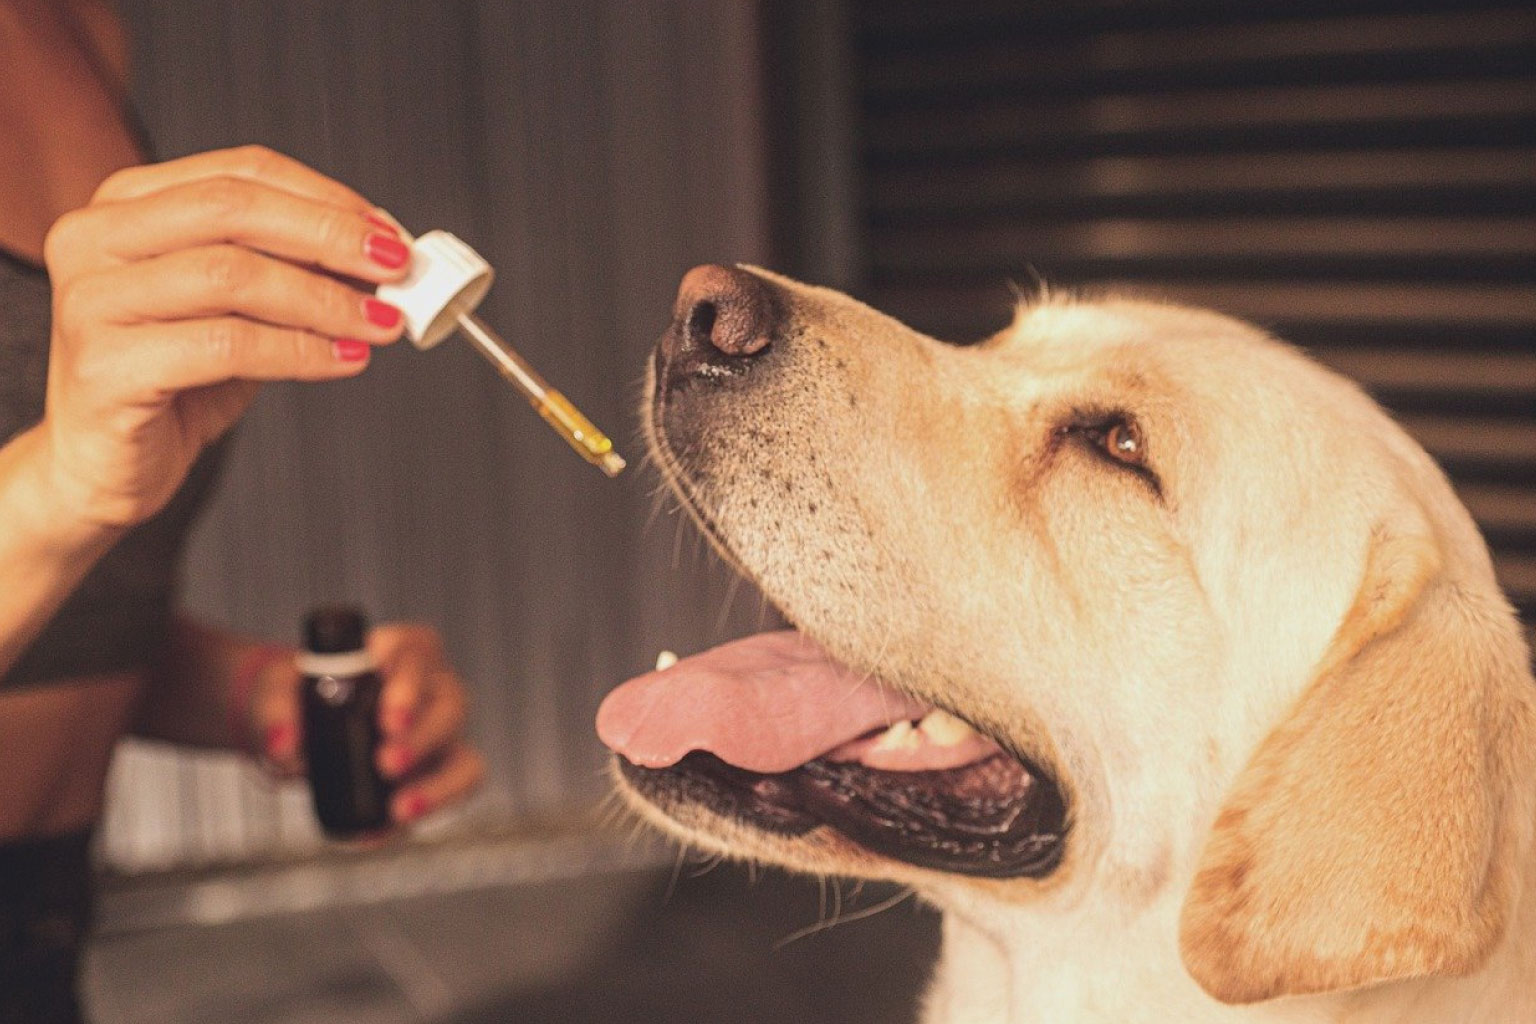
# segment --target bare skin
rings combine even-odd
[[[0,248],[47,267],[54,290],[54,323],[45,419],[0,447],[0,668],[9,667],[77,584],[122,533],[155,514],[174,493],[199,451],[236,421],[265,379],[320,381],[356,375],[366,369],[368,346],[394,341],[401,327],[337,275],[367,283],[398,279],[405,272],[366,199],[294,161],[260,149],[222,151],[146,167],[123,117],[126,71],[124,35],[111,9],[98,1],[0,0],[0,183]],[[179,619],[155,671],[70,679],[0,693],[0,841],[75,831],[99,818],[110,751],[129,732],[179,743],[246,750],[281,775],[300,771],[296,672],[287,658],[267,655],[256,639]],[[464,741],[465,692],[431,627],[401,625],[376,628],[369,640],[385,675],[380,768],[399,781],[393,817],[403,823],[468,794],[484,773],[480,755]]]

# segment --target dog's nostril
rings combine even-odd
[[[713,345],[711,338],[718,314],[717,306],[711,301],[699,301],[688,315],[687,328],[690,342],[697,346]]]

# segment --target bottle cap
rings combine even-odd
[[[453,333],[459,314],[474,312],[490,288],[495,273],[489,263],[464,242],[448,232],[434,230],[414,239],[402,232],[411,245],[412,257],[409,275],[400,282],[380,285],[376,293],[379,298],[400,308],[404,315],[406,334],[417,347],[424,350],[431,348]]]
[[[352,606],[336,605],[320,607],[314,610],[305,618],[303,631],[305,650],[315,654],[344,654],[364,649],[367,630],[367,618],[361,610]]]

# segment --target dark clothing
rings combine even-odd
[[[98,563],[14,665],[0,676],[0,690],[75,676],[120,672],[144,668],[163,644],[171,612],[180,550],[197,508],[215,479],[218,453],[211,450],[200,459],[179,492],[159,515],[128,533]],[[51,319],[51,291],[45,270],[0,248],[0,446],[39,421],[43,415]]]
[[[90,830],[67,835],[0,844],[0,1024],[81,1024],[83,1019],[76,992],[76,976],[80,954],[91,920],[93,875],[90,863]]]
[[[97,564],[12,667],[0,675],[0,691],[78,676],[147,669],[164,644],[172,611],[180,551],[196,510],[213,483],[220,455],[213,448],[201,457],[174,498],[160,514],[126,534]],[[89,831],[66,836],[0,843],[0,1024],[78,1024],[83,1020],[76,993],[76,975],[91,917],[93,876]],[[0,446],[43,416],[51,320],[51,287],[45,270],[0,248]]]

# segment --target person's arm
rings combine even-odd
[[[294,651],[279,645],[269,644],[207,624],[177,616],[172,623],[167,639],[141,700],[133,731],[138,735],[187,746],[237,750],[261,756],[269,744],[258,734],[251,711],[255,692],[268,685],[266,675],[289,672]]]
[[[292,650],[181,617],[174,622],[164,655],[145,692],[133,731],[142,736],[187,745],[235,749],[257,756],[276,774],[293,776],[302,772],[300,682]],[[380,725],[384,740],[379,749],[379,770],[396,785],[391,808],[394,821],[404,823],[464,798],[478,786],[484,773],[483,757],[463,738],[467,702],[464,684],[448,663],[437,631],[420,624],[395,624],[376,627],[367,639],[385,682],[380,704]]]
[[[122,531],[101,526],[72,513],[69,503],[59,501],[49,483],[42,435],[34,428],[17,436],[0,448],[0,676],[8,671],[98,559],[110,548]]]

